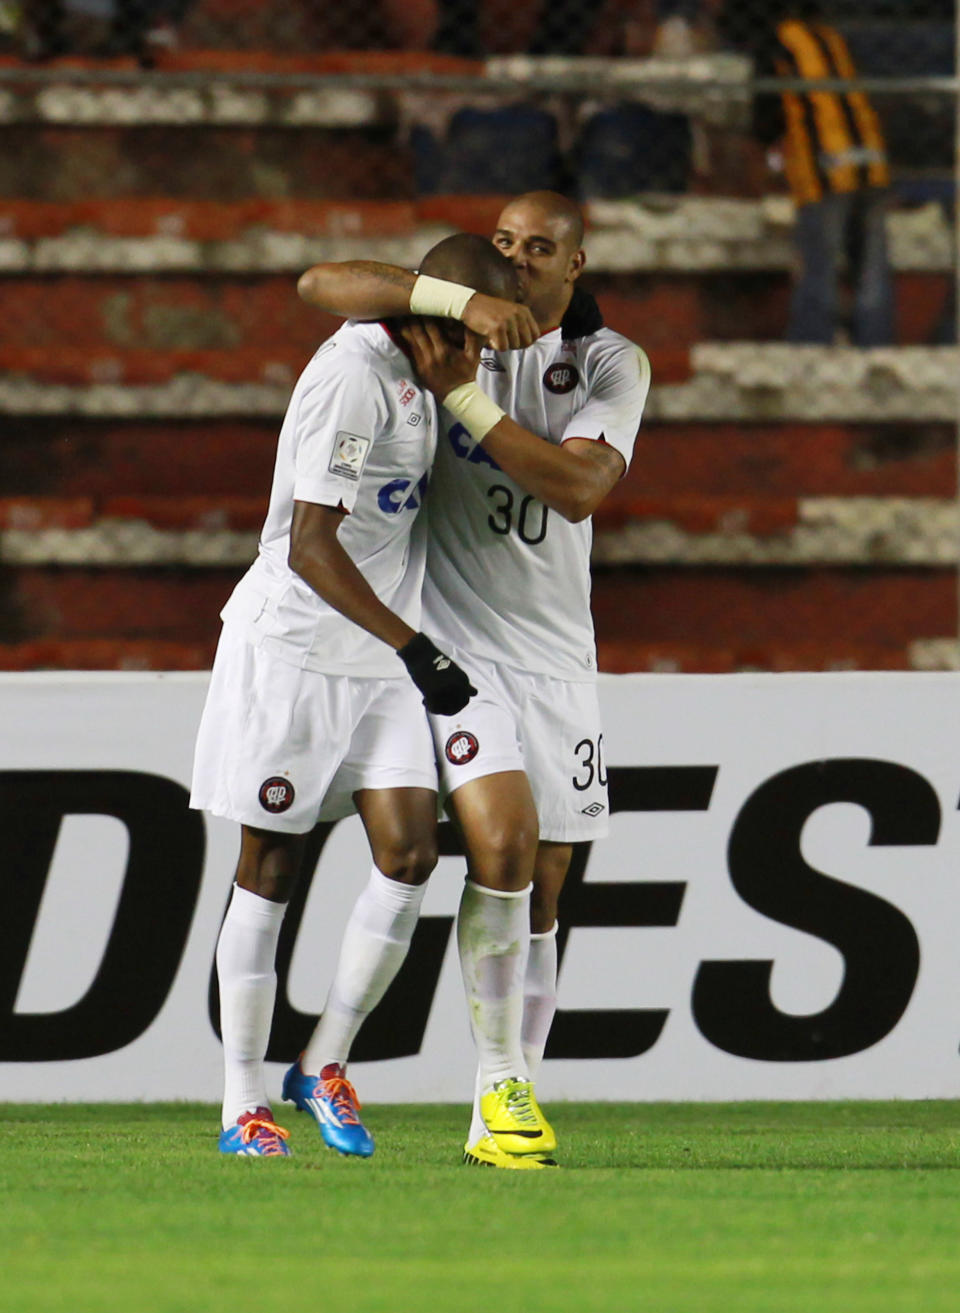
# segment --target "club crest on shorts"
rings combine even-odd
[[[279,814],[287,811],[291,806],[295,798],[295,790],[293,785],[287,778],[274,776],[265,780],[260,787],[258,795],[260,805],[268,812],[272,814]]]
[[[559,395],[563,395],[570,392],[576,387],[580,380],[579,372],[573,363],[559,362],[548,367],[543,376],[543,385],[550,392]]]
[[[479,744],[477,738],[470,732],[461,730],[451,735],[445,745],[445,756],[452,765],[463,765],[474,759],[479,750]]]

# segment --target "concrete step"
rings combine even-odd
[[[337,108],[322,98],[317,104],[303,95],[326,92],[329,101],[349,93],[379,97],[379,122],[393,111],[387,93],[423,91],[482,100],[485,94],[517,96],[562,90],[595,95],[598,86],[630,99],[649,91],[659,108],[685,112],[712,124],[743,126],[748,112],[750,64],[745,57],[728,53],[702,53],[689,58],[557,57],[496,56],[486,60],[468,60],[420,50],[376,49],[390,39],[374,10],[362,50],[338,49],[335,34],[323,32],[336,6],[295,13],[285,4],[271,23],[267,5],[233,16],[221,35],[229,46],[244,36],[251,49],[204,47],[203,38],[217,37],[217,27],[191,30],[191,15],[180,29],[181,40],[194,48],[157,53],[157,71],[145,72],[130,58],[110,60],[74,56],[45,62],[40,77],[25,77],[23,62],[12,56],[0,57],[0,122],[147,126],[204,122],[295,127],[369,123],[372,110],[361,101]],[[489,48],[497,49],[497,31],[511,28],[502,15],[484,38]],[[704,96],[703,84],[718,81],[729,94]],[[359,14],[349,19],[356,39]]]
[[[215,651],[215,642],[190,643],[171,640],[93,638],[68,640],[46,639],[15,643],[0,643],[0,671],[35,670],[135,670],[166,671],[210,669]]]
[[[923,640],[890,646],[845,641],[842,637],[820,641],[795,640],[772,643],[731,643],[726,646],[712,646],[694,641],[662,642],[601,639],[598,645],[598,669],[613,674],[641,672],[664,673],[708,673],[870,670],[943,670],[960,668],[960,645],[954,640],[927,642]]]
[[[595,570],[593,604],[600,641],[743,652],[811,644],[824,651],[908,648],[911,643],[955,640],[957,629],[956,569],[948,568],[849,567],[777,569],[653,566]],[[168,641],[212,645],[217,639],[219,612],[243,568],[221,566],[51,566],[9,564],[4,571],[5,602],[0,620],[0,643],[92,639]]]
[[[801,566],[955,567],[960,555],[960,512],[954,499],[890,497],[759,498],[748,494],[737,497],[655,496],[643,493],[602,506],[594,518],[594,566],[689,566],[756,567]],[[104,567],[108,568],[244,566],[254,558],[266,507],[266,494],[253,497],[199,495],[180,497],[141,495],[59,498],[0,498],[0,555],[7,565]]]
[[[45,350],[50,369],[70,370],[73,380],[88,377],[85,368],[102,369],[104,365],[86,364],[117,356],[120,362],[111,368],[122,373],[124,353],[163,353],[175,350],[248,352],[268,360],[272,352],[295,365],[295,375],[320,343],[343,322],[312,309],[297,298],[293,277],[277,276],[194,279],[184,276],[158,277],[61,275],[0,279],[0,351]],[[7,357],[8,367],[30,370],[45,367],[43,355],[16,354]]]
[[[70,416],[49,420],[22,417],[6,421],[0,452],[0,485],[11,495],[102,498],[126,494],[184,496],[206,493],[217,496],[263,496],[270,486],[276,451],[278,428],[273,418],[262,421],[210,419],[187,423],[88,422]]]
[[[180,251],[184,240],[173,235],[145,239],[143,271],[113,269],[113,240],[80,229],[61,241],[78,243],[93,252],[86,272],[70,272],[71,264],[0,276],[0,344],[129,348],[136,346],[158,350],[263,345],[269,332],[272,345],[310,349],[339,323],[298,302],[294,280],[315,258],[372,257],[414,268],[434,241],[452,228],[439,225],[419,230],[415,249],[404,236],[323,238],[324,250],[310,250],[311,239],[301,234],[249,230],[247,236],[260,253],[250,269],[239,258],[234,266],[211,264],[193,269],[176,254],[166,272],[157,272],[148,250]],[[788,317],[789,279],[785,273],[698,274],[694,272],[601,273],[589,268],[582,285],[597,297],[608,325],[662,356],[691,349],[698,342],[749,340],[774,343],[783,340]],[[939,340],[949,291],[949,279],[942,274],[900,273],[895,280],[898,344],[921,345]],[[222,254],[236,244],[215,242],[203,248]],[[208,216],[196,205],[197,222],[219,222],[221,215]],[[0,261],[5,243],[0,235]]]
[[[414,267],[442,230],[492,231],[505,196],[387,199],[343,200],[252,195],[225,202],[207,194],[206,186],[196,198],[183,194],[178,186],[170,196],[116,195],[68,200],[60,187],[60,199],[7,199],[0,207],[0,273],[67,272],[239,273],[298,272],[313,262],[372,257]],[[794,259],[794,208],[788,197],[773,195],[754,199],[685,195],[587,203],[589,269],[594,272],[634,274],[640,272],[734,273],[788,271]],[[892,263],[900,271],[947,273],[953,265],[952,233],[940,205],[892,211],[887,223]],[[190,148],[193,156],[203,150],[199,136]],[[351,167],[355,172],[366,148],[362,146]]]
[[[209,649],[216,641],[219,630],[219,612],[244,569],[206,568],[102,569],[95,567],[59,568],[27,566],[5,568],[3,608],[0,612],[0,643],[19,643],[37,640],[111,640],[200,644]]]
[[[331,199],[365,201],[412,198],[415,192],[413,155],[409,147],[396,139],[395,130],[385,127],[309,128],[309,148],[305,148],[304,134],[277,127],[231,127],[206,124],[163,127],[34,127],[23,123],[3,127],[4,149],[0,157],[0,199],[67,203],[88,197],[123,204],[132,197],[167,197],[192,201],[243,202],[260,197],[294,196],[307,200]]]
[[[739,671],[952,670],[960,668],[960,645],[955,641],[919,642],[887,647],[835,642],[713,647],[691,643],[667,643],[600,640],[597,665],[603,673],[731,673]],[[187,643],[174,640],[125,639],[48,639],[0,645],[0,670],[204,670],[211,666],[216,642]]]
[[[70,346],[82,342],[89,348],[209,348],[263,344],[269,331],[271,344],[310,350],[339,323],[298,302],[295,278],[312,261],[309,251],[298,251],[289,272],[208,269],[202,276],[185,272],[97,273],[36,272],[0,277],[0,344]],[[608,325],[663,357],[701,342],[750,340],[775,344],[784,338],[788,315],[789,281],[786,275],[604,274],[593,272],[585,275],[583,286],[596,296]],[[943,274],[904,274],[896,277],[897,342],[903,346],[937,342],[949,290]],[[383,239],[374,246],[364,243],[352,252],[414,267],[432,242],[426,240],[416,253],[392,250],[393,239]],[[305,240],[295,235],[288,239],[297,247]]]
[[[676,643],[741,650],[761,645],[806,643],[837,644],[839,635],[846,644],[890,648],[928,639],[954,639],[957,632],[956,569],[890,568],[875,564],[872,568],[723,568],[670,566],[600,569],[594,571],[593,607],[599,636],[605,641]]]
[[[641,428],[630,469],[604,502],[604,514],[612,516],[637,497],[766,499],[812,497],[929,497],[950,499],[956,486],[956,432],[952,425],[665,424],[646,420]],[[0,449],[0,486],[10,495],[101,498],[128,494],[185,497],[196,495],[263,497],[271,482],[278,430],[275,420],[123,421],[87,421],[69,416],[58,418],[8,417]]]
[[[756,342],[703,342],[686,351],[653,351],[654,380],[645,418],[662,422],[930,424],[956,422],[959,350],[951,347],[910,347],[873,349],[804,347]],[[305,360],[283,351],[131,351],[106,354],[79,348],[52,353],[43,349],[7,347],[0,350],[0,366],[8,372],[0,382],[0,414],[11,416],[65,416],[115,420],[126,419],[280,418],[294,379]]]
[[[604,506],[610,512],[635,495],[769,498],[851,496],[953,497],[956,486],[956,429],[952,423],[929,424],[749,423],[665,423],[646,420],[641,428],[628,474],[609,496]]]

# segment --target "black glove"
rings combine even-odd
[[[431,714],[452,715],[461,710],[477,692],[470,682],[466,673],[450,658],[443,653],[421,631],[396,653],[404,663],[413,681],[423,694],[424,705]]]

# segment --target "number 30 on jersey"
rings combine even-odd
[[[515,530],[521,541],[534,547],[545,540],[548,523],[548,508],[531,495],[526,495],[518,500],[513,491],[505,485],[495,484],[488,487],[487,494],[493,508],[488,517],[488,525],[494,533],[505,536]]]

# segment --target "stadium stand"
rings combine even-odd
[[[50,61],[28,79],[16,54],[0,59],[0,118],[8,144],[0,163],[0,561],[1,668],[196,668],[211,660],[220,605],[255,550],[279,419],[298,369],[335,324],[297,303],[292,279],[312,262],[364,256],[411,265],[438,236],[457,227],[489,232],[506,191],[574,179],[578,159],[588,220],[589,286],[611,324],[649,349],[655,384],[631,472],[596,518],[595,592],[603,670],[926,668],[957,665],[956,348],[933,345],[948,304],[954,248],[948,179],[937,157],[897,178],[918,188],[887,220],[897,287],[898,345],[880,349],[789,347],[782,342],[793,253],[791,200],[768,185],[744,122],[749,66],[729,51],[650,59],[501,54],[483,61],[424,51],[294,52],[187,48],[186,35],[225,29],[243,6],[220,0],[184,14],[180,50],[158,56],[158,73],[139,74],[135,59]],[[414,79],[476,84],[475,106],[454,107],[429,141],[406,134],[397,101]],[[605,113],[630,147],[643,126],[671,124],[676,187],[662,170],[644,182],[642,151],[629,186],[618,184],[616,136],[602,133]],[[589,110],[589,87],[612,88],[645,82],[649,106]],[[876,27],[851,24],[861,64],[884,45]],[[527,145],[499,162],[490,147],[507,132]],[[924,16],[924,27],[942,60],[944,23]],[[719,97],[697,89],[718,78],[726,89]],[[490,88],[515,94],[505,110]]]

